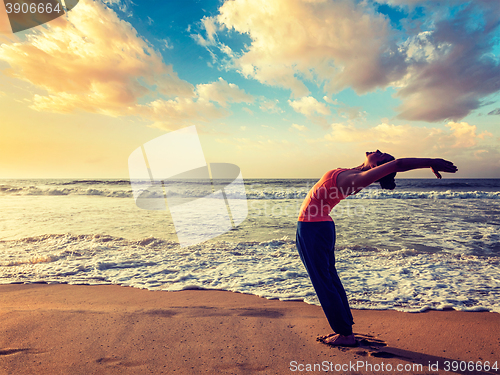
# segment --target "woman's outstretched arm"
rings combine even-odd
[[[458,170],[456,166],[451,162],[443,159],[419,158],[403,158],[395,160],[398,165],[398,170],[395,172],[403,172],[415,169],[430,168],[439,180],[442,178],[440,171],[450,173],[454,173]]]
[[[402,158],[388,162],[384,164],[365,171],[354,170],[350,170],[340,173],[337,179],[337,187],[343,192],[350,194],[354,193],[382,178],[394,172],[403,172],[416,169],[431,168],[438,179],[443,178],[439,172],[455,173],[458,169],[452,162],[443,159],[421,158]]]

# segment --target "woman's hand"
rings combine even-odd
[[[440,171],[449,173],[453,173],[457,172],[458,168],[451,162],[443,159],[433,159],[431,165],[431,169],[438,179],[442,178],[441,174],[439,173]]]

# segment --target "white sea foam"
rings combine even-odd
[[[64,185],[33,185],[25,186],[0,184],[0,195],[25,196],[64,196],[68,195],[99,196],[110,198],[132,198],[133,194],[129,184],[101,184]],[[362,191],[355,195],[348,197],[348,199],[400,199],[407,200],[430,199],[491,199],[496,200],[500,199],[500,192],[476,190],[471,191],[433,190],[420,191],[400,189],[392,191],[379,189],[374,187]],[[236,191],[231,195],[232,199],[278,200],[287,199],[304,199],[311,186],[307,186],[294,188],[274,186],[268,187],[259,187],[249,184],[246,188],[246,195]],[[207,195],[207,185],[198,185],[190,183],[188,188],[182,184],[166,185],[165,192],[169,197],[176,196],[190,198],[199,198]],[[150,193],[149,197],[154,198],[159,196]]]
[[[77,235],[66,234],[31,237],[13,241],[0,241],[0,251],[3,255],[0,265],[0,283],[31,283],[35,282],[81,284],[115,284],[153,290],[173,291],[196,288],[205,289],[219,289],[252,294],[271,299],[290,300],[303,300],[308,303],[319,304],[305,269],[300,261],[294,242],[286,238],[261,242],[213,242],[181,249],[176,243],[151,237],[133,241],[105,235]],[[500,312],[500,258],[456,255],[444,253],[433,254],[416,252],[412,250],[387,251],[349,247],[336,249],[338,271],[354,308],[369,309],[392,309],[415,312],[424,310],[453,308],[457,310],[472,311],[484,310]]]
[[[98,196],[120,198],[128,198],[133,196],[131,189],[111,189],[101,188],[79,187],[46,187],[32,186],[18,187],[6,185],[0,185],[0,194],[3,195],[26,196],[55,196],[78,195]]]
[[[500,192],[474,191],[454,191],[450,190],[442,191],[401,191],[395,190],[395,191],[376,189],[368,189],[350,197],[350,199],[500,199]]]

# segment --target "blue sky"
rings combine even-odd
[[[4,137],[0,149],[0,177],[127,177],[127,156],[141,144],[164,133],[196,124],[207,162],[229,162],[239,165],[244,177],[286,178],[317,177],[330,168],[355,166],[363,161],[364,152],[379,149],[399,157],[442,157],[453,161],[460,167],[456,177],[500,177],[499,147],[500,91],[499,38],[500,8],[488,0],[464,1],[386,0],[382,1],[316,0],[154,1],[133,3],[121,0],[97,1],[83,0],[66,16],[21,33],[9,33],[6,17],[0,13],[0,106],[5,119],[1,124]],[[428,171],[416,171],[403,177],[433,177]]]

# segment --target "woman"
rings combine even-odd
[[[372,152],[366,152],[366,159],[360,166],[350,169],[341,168],[328,171],[310,190],[301,207],[298,221],[296,243],[302,261],[306,267],[319,300],[329,323],[336,335],[332,334],[321,338],[324,343],[342,346],[355,346],[356,342],[352,329],[353,321],[346,294],[335,269],[334,247],[335,243],[335,225],[329,214],[335,205],[348,196],[356,193],[374,182],[379,182],[383,189],[394,189],[396,185],[394,179],[397,172],[403,172],[416,169],[430,168],[438,179],[442,178],[439,172],[455,173],[457,169],[452,162],[441,159],[417,158],[407,158],[395,159],[391,155],[378,151]]]

